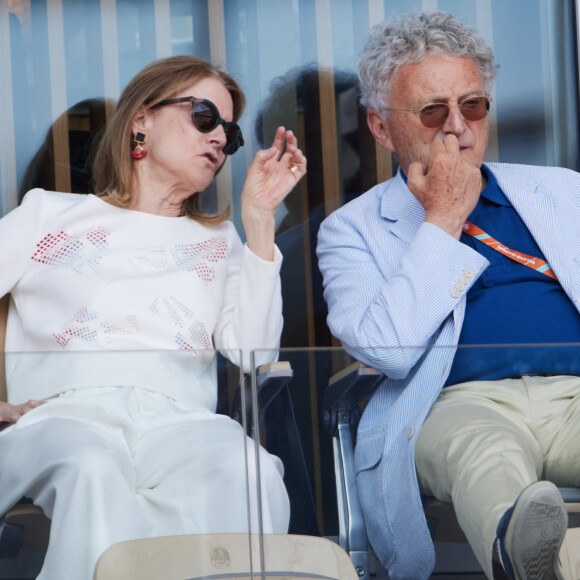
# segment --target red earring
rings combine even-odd
[[[145,140],[145,135],[139,131],[133,138],[133,141],[137,144],[131,152],[131,156],[135,159],[141,159],[145,157],[148,152],[143,148],[143,144]]]

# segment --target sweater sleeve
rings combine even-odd
[[[23,275],[30,259],[34,253],[35,245],[43,211],[45,191],[37,189],[27,193],[21,205],[10,212],[0,220],[0,297],[11,292]]]
[[[236,232],[232,237],[224,301],[214,333],[215,348],[227,350],[227,357],[239,364],[239,352],[243,355],[242,367],[245,372],[249,371],[251,366],[250,353],[256,351],[256,366],[276,359],[283,324],[280,273],[282,258],[280,251],[276,247],[274,261],[270,262],[258,258],[239,238]]]

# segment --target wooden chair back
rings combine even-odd
[[[348,555],[336,544],[324,538],[308,536],[267,534],[260,539],[257,535],[240,534],[201,534],[152,538],[123,542],[114,545],[104,552],[97,565],[93,580],[124,580],[128,578],[138,578],[142,580],[182,580],[186,578],[211,578],[215,580],[251,580],[254,576],[268,579],[305,580],[327,579],[346,580],[358,580],[357,573]],[[263,549],[263,560],[260,556],[260,543]],[[260,567],[263,562],[264,567],[263,576]]]

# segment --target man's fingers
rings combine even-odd
[[[446,151],[446,147],[443,138],[437,138],[432,141],[431,146],[431,152],[432,156],[437,153],[442,153]]]
[[[408,177],[407,175],[408,180],[414,181],[421,180],[425,176],[425,172],[423,167],[421,163],[417,162],[411,162],[408,168]]]
[[[457,137],[453,134],[449,134],[444,137],[443,142],[445,148],[448,153],[459,153],[459,145]]]
[[[459,144],[456,136],[452,134],[448,134],[442,138],[436,139],[432,142],[431,147],[431,158],[438,154],[453,153],[459,154]]]

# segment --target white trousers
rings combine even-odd
[[[254,441],[246,438],[240,425],[231,419],[204,409],[191,409],[164,396],[134,387],[104,388],[70,391],[27,413],[13,426],[0,433],[0,511],[6,511],[22,496],[31,497],[52,520],[48,552],[39,578],[43,580],[91,580],[98,556],[109,546],[120,541],[145,537],[191,533],[236,532],[258,531],[257,467]],[[260,449],[258,457],[261,496],[260,509],[264,533],[286,533],[289,521],[289,502],[282,478],[283,467],[279,459]]]
[[[417,440],[415,460],[421,491],[442,501],[453,502],[459,523],[487,577],[492,578],[491,565],[492,547],[499,519],[512,504],[525,486],[541,479],[549,480],[562,487],[580,486],[580,378],[568,376],[525,376],[519,379],[465,383],[445,388],[430,412]]]

